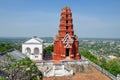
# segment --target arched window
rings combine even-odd
[[[26,53],[29,53],[30,55],[31,51],[31,50],[28,46],[26,49]]]
[[[34,52],[35,54],[39,54],[39,48],[34,48]]]

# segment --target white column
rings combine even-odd
[[[65,71],[64,65],[62,65],[62,70]],[[63,75],[64,77],[65,73],[64,71],[62,75]]]
[[[55,76],[55,64],[53,67],[53,76]]]

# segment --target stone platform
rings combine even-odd
[[[75,73],[73,76],[69,76],[55,77],[43,78],[43,80],[112,80],[110,78],[102,73],[94,67],[91,65],[90,64],[91,72],[86,73],[84,72],[79,72]]]
[[[59,76],[70,76],[77,72],[86,72],[86,73],[91,71],[89,67],[89,62],[86,60],[63,60],[59,61],[55,60],[57,61],[53,60],[55,61],[50,60],[52,61],[49,60],[47,61],[37,61],[36,64],[41,72],[43,73],[44,77],[48,77]]]

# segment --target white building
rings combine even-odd
[[[43,52],[43,40],[37,37],[32,37],[32,38],[22,44],[22,53],[26,55],[32,60],[42,60]]]

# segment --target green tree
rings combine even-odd
[[[120,59],[112,59],[114,60],[110,60],[106,65],[107,66],[106,69],[107,70],[114,75],[117,76],[117,74],[120,74]]]
[[[91,61],[97,64],[98,64],[98,60],[96,56],[92,55],[91,53],[86,51],[83,51],[79,53],[87,58]]]
[[[105,69],[107,67],[106,64],[107,63],[105,58],[100,56],[98,59],[98,65]]]
[[[4,66],[4,69],[0,70],[1,71],[3,71],[8,74],[5,76],[10,76],[8,78],[14,80],[18,79],[23,80],[42,80],[42,73],[40,72],[35,64],[36,63],[34,63],[27,57],[21,60],[16,61],[16,60],[12,58],[8,53],[6,56],[7,58],[5,62],[6,62],[6,66]],[[7,77],[0,77],[2,78],[6,78]]]
[[[50,45],[44,48],[44,53],[49,53],[53,52],[53,45]]]
[[[9,49],[13,48],[13,46],[11,46],[11,45],[7,43],[8,44],[2,43],[0,45],[0,53]]]

